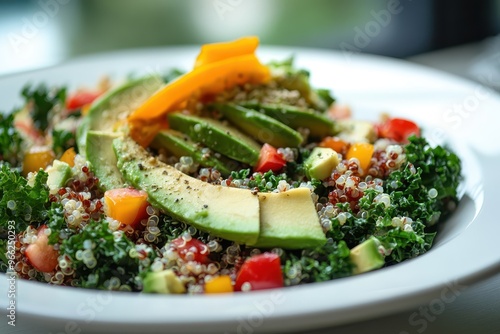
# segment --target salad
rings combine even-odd
[[[168,294],[233,293],[327,281],[376,270],[422,255],[431,248],[438,226],[458,205],[457,189],[462,179],[460,159],[445,147],[429,145],[421,128],[411,120],[382,115],[377,123],[353,119],[349,108],[336,103],[329,90],[311,87],[307,70],[294,68],[293,58],[264,64],[256,57],[257,37],[245,37],[235,41],[203,45],[193,67],[188,73],[175,69],[163,75],[155,74],[114,82],[104,79],[97,87],[68,91],[65,87],[27,86],[20,92],[26,101],[21,108],[0,115],[0,269],[22,278],[53,284],[86,288]]]

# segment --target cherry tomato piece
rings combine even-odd
[[[283,287],[284,283],[281,267],[280,258],[277,254],[266,252],[247,259],[243,264],[239,272],[238,272],[235,284],[235,291],[259,290]]]
[[[282,155],[278,153],[276,148],[266,143],[261,149],[259,159],[254,169],[255,172],[260,172],[264,173],[270,171],[276,172],[282,169],[286,164],[286,162]]]
[[[411,121],[404,119],[396,118],[389,119],[379,127],[379,136],[384,138],[391,139],[395,141],[400,143],[404,143],[408,142],[407,138],[413,135],[420,136],[420,129],[417,124]]]
[[[191,237],[185,238],[187,237],[182,236],[171,241],[170,246],[175,249],[181,258],[186,261],[194,261],[199,263],[204,264],[209,262],[209,250],[207,245],[197,239]]]
[[[48,273],[53,271],[58,264],[59,251],[55,250],[53,246],[48,244],[48,236],[44,233],[48,226],[43,225],[39,228],[36,241],[28,246],[25,251],[25,255],[35,269],[39,271]]]

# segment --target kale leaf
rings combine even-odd
[[[77,278],[75,282],[77,286],[86,288],[109,289],[117,290],[122,285],[127,285],[133,290],[137,289],[137,285],[136,278],[139,274],[140,268],[139,258],[135,249],[135,244],[130,240],[120,231],[114,232],[110,230],[108,224],[104,219],[100,221],[91,221],[81,230],[77,233],[62,241],[60,248],[61,255],[68,255],[71,259],[71,264],[75,272]]]
[[[14,123],[15,112],[5,115],[0,112],[0,160],[8,162],[12,166],[16,167],[20,166],[22,159],[22,149],[23,141],[21,136],[17,129],[15,128]]]
[[[55,130],[55,128],[52,132],[53,144],[53,150],[57,156],[59,156],[70,147],[76,147],[76,140],[75,133],[65,130]]]
[[[37,88],[33,88],[29,85],[25,86],[22,91],[22,96],[25,97],[27,103],[31,103],[31,109],[30,113],[36,128],[45,132],[49,125],[49,113],[54,107],[56,105],[60,103],[64,103],[66,98],[66,88],[60,88],[53,90],[49,90],[45,85],[41,84]]]
[[[416,168],[422,170],[421,175],[423,185],[429,189],[433,188],[437,190],[437,200],[435,206],[436,211],[440,211],[444,219],[458,203],[457,192],[457,188],[462,180],[461,171],[461,162],[458,156],[452,152],[441,146],[431,147],[425,139],[413,136],[409,138],[409,144],[405,146],[405,152],[408,162],[412,163]]]
[[[24,230],[31,224],[37,226],[47,218],[47,207],[49,199],[49,190],[46,184],[47,180],[48,174],[42,170],[37,173],[32,186],[28,184],[28,180],[20,175],[19,171],[11,169],[9,165],[5,163],[0,163],[0,231],[7,229],[8,221],[15,221],[16,232],[19,233]]]
[[[302,283],[315,282],[321,282],[352,275],[352,264],[349,258],[350,251],[345,242],[341,240],[338,242],[328,242],[323,246],[310,250],[304,250],[300,252],[287,252],[284,264],[284,275],[286,285],[294,285]]]

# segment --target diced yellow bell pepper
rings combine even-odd
[[[366,173],[368,167],[369,167],[374,150],[374,146],[369,143],[356,143],[351,145],[346,155],[346,159],[356,158],[359,160],[361,169]]]
[[[66,163],[71,167],[75,166],[74,165],[74,159],[76,155],[76,153],[73,147],[70,147],[64,152],[59,160]]]
[[[205,283],[205,293],[209,294],[220,293],[229,293],[234,291],[233,288],[230,276],[228,275],[222,275],[214,278]]]
[[[41,169],[45,169],[49,165],[52,163],[55,158],[54,152],[48,147],[35,147],[28,152],[24,155],[23,164],[23,169],[22,173],[26,176],[29,172],[35,172]]]

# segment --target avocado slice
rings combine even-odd
[[[326,244],[326,238],[319,221],[318,215],[311,197],[311,191],[307,188],[297,188],[279,193],[258,193],[260,208],[260,234],[258,240],[251,246],[268,248],[273,247],[279,247],[287,249],[293,249],[312,248]]]
[[[212,153],[211,155],[207,155],[202,152],[202,147],[194,142],[187,136],[175,130],[168,129],[159,132],[156,136],[151,144],[152,147],[157,149],[164,148],[179,158],[183,156],[188,156],[192,157],[194,161],[204,167],[211,167],[216,169],[224,176],[229,176],[232,171],[238,169],[238,163],[233,160],[223,157],[224,156],[217,157]]]
[[[149,155],[147,151],[130,138],[122,137],[114,140],[113,145],[117,160],[117,165],[125,180],[135,187],[148,192],[148,201],[176,219],[208,232],[218,237],[244,244],[256,242],[259,235],[259,202],[258,197],[247,190],[213,185],[191,177]]]
[[[385,264],[384,257],[378,250],[378,246],[380,243],[378,239],[374,237],[369,238],[360,244],[351,249],[350,254],[350,259],[354,266],[353,270],[353,274],[358,274],[374,270],[380,268]]]
[[[92,130],[105,131],[111,132],[116,130],[117,125],[125,121],[128,116],[164,84],[161,76],[156,75],[152,75],[127,82],[108,92],[96,100],[91,106],[87,114],[83,119],[77,130],[77,144],[80,154],[86,153],[87,135],[88,131]]]
[[[121,134],[117,132],[90,131],[87,133],[86,150],[86,156],[91,165],[91,168],[95,175],[99,180],[99,184],[102,189],[105,190],[121,188],[125,185],[125,181],[117,167],[117,160],[113,148],[113,140],[121,136]]]
[[[258,159],[260,151],[260,145],[251,138],[242,133],[233,127],[227,126],[216,120],[212,119],[178,113],[171,113],[168,117],[170,128],[181,132],[189,136],[193,141],[201,143],[215,151],[235,160],[254,166]]]
[[[338,155],[336,151],[330,148],[315,147],[309,156],[304,162],[304,167],[306,175],[309,179],[316,179],[321,180],[325,179],[331,175],[333,169],[338,165],[340,161]]]
[[[336,133],[335,125],[334,121],[312,109],[301,108],[294,106],[279,104],[260,104],[256,102],[248,101],[239,104],[245,107],[259,111],[273,118],[294,129],[303,128],[309,129],[311,137],[318,138],[322,138]]]
[[[148,293],[175,294],[180,294],[186,292],[185,286],[184,286],[179,278],[172,269],[162,270],[164,271],[154,272],[148,272],[143,280],[143,292]]]
[[[54,160],[51,166],[46,169],[46,171],[48,174],[47,185],[51,191],[57,190],[65,185],[67,180],[71,177],[71,167],[67,163],[58,160]]]
[[[299,132],[294,130],[288,126],[273,118],[254,110],[250,109],[230,103],[225,104],[217,104],[213,106],[218,110],[231,122],[237,127],[262,143],[267,143],[277,148],[284,147],[298,147],[303,141],[303,139]]]

